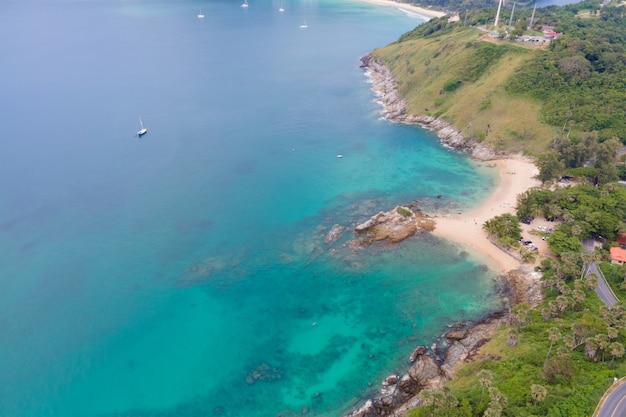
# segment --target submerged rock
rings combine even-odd
[[[246,376],[246,382],[249,384],[253,384],[257,381],[269,381],[283,378],[282,377],[282,372],[277,368],[273,368],[264,362],[252,371]]]
[[[339,239],[345,230],[347,228],[338,224],[334,224],[336,225],[333,225],[330,231],[326,234],[325,238],[325,242],[328,243],[333,243]]]

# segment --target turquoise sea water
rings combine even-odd
[[[281,412],[336,416],[369,395],[389,373],[406,371],[406,358],[416,345],[432,342],[449,322],[480,317],[496,305],[492,274],[453,244],[424,234],[394,246],[382,244],[354,252],[347,246],[353,226],[379,211],[418,199],[428,206],[468,207],[482,200],[493,186],[491,173],[458,154],[443,149],[430,131],[385,122],[358,62],[360,56],[395,39],[422,21],[395,9],[348,1],[250,1],[247,10],[236,0],[201,1],[163,0],[2,0],[0,8],[0,234],[0,416],[273,416]],[[338,242],[328,243],[323,239],[334,223],[348,227]],[[149,134],[135,138],[141,116]]]

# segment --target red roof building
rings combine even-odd
[[[622,249],[621,247],[611,247],[610,250],[611,263],[616,264],[624,264],[626,261],[626,249]]]

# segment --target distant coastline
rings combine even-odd
[[[440,11],[425,8],[411,4],[407,3],[399,2],[391,0],[360,0],[360,1],[383,6],[394,7],[404,11],[417,14],[427,18],[442,17],[446,15],[447,13]]]

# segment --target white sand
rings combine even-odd
[[[395,7],[402,10],[420,15],[429,18],[446,16],[446,12],[437,11],[424,8],[406,3],[399,2],[391,0],[359,0],[369,3],[385,6]]]
[[[481,228],[484,222],[498,215],[506,213],[515,214],[516,199],[517,195],[532,187],[539,186],[541,182],[532,178],[539,172],[533,163],[515,159],[489,161],[496,164],[501,180],[493,194],[479,207],[469,212],[436,218],[437,224],[433,234],[459,242],[501,272],[505,272],[520,267],[520,262],[495,246],[487,238],[487,233]]]

